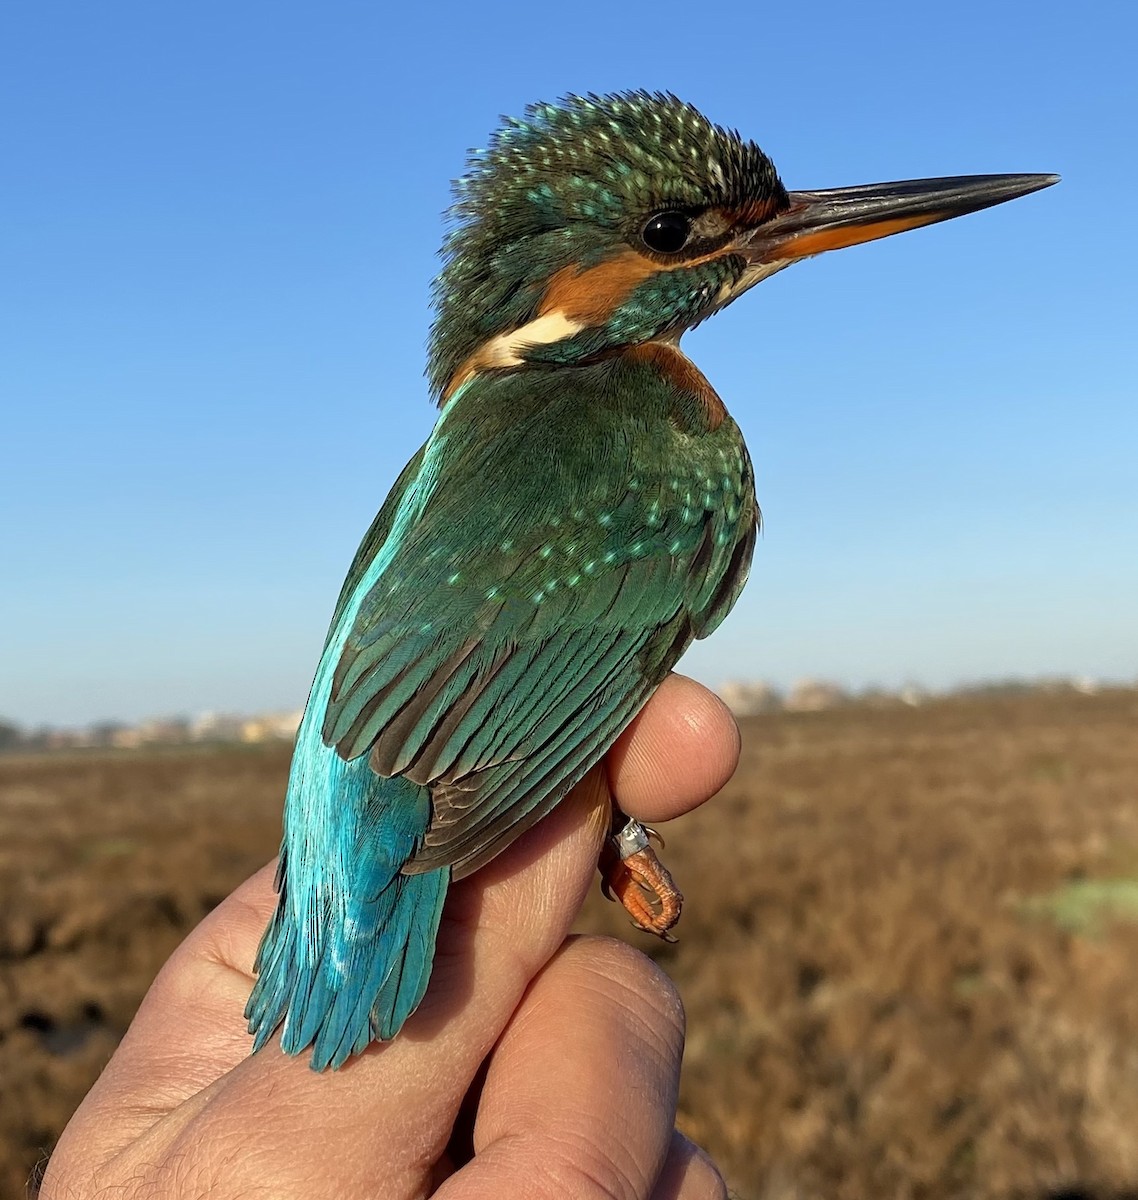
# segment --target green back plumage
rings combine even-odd
[[[474,380],[448,408],[434,437],[441,440],[438,481],[422,514],[395,551],[388,569],[364,601],[341,655],[324,723],[323,738],[347,759],[370,752],[373,769],[431,785],[434,818],[412,869],[453,865],[458,876],[475,869],[551,808],[605,751],[692,640],[710,631],[732,603],[747,574],[756,521],[749,459],[733,421],[710,430],[703,409],[645,365],[617,358],[575,370],[571,389],[555,368]]]

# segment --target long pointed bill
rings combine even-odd
[[[1059,181],[1058,175],[1025,174],[952,177],[868,185],[829,190],[790,192],[790,208],[756,228],[739,247],[754,264],[783,264],[805,257],[858,244],[973,212],[1040,190]]]

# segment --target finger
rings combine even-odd
[[[275,861],[256,873],[207,916],[180,945],[156,977],[113,1057],[70,1121],[52,1157],[52,1166],[91,1170],[139,1136],[189,1098],[200,1093],[249,1055],[250,1040],[241,1017],[250,987],[252,957],[276,900],[273,888]],[[70,1146],[83,1147],[78,1162],[70,1163]]]
[[[439,1200],[495,1200],[502,1196],[551,1197],[650,1197],[671,1148],[683,1039],[683,1009],[673,984],[647,958],[621,943],[598,937],[570,939],[532,984],[494,1052],[485,1081],[474,1131],[475,1158],[438,1190]]]
[[[708,1155],[678,1131],[673,1132],[664,1168],[651,1195],[651,1200],[727,1200],[727,1191],[724,1179]]]
[[[440,932],[432,982],[421,1008],[394,1043],[375,1048],[335,1076],[319,1077],[271,1049],[251,1060],[241,1015],[249,984],[249,969],[260,934],[274,904],[268,870],[253,878],[199,927],[159,977],[114,1062],[89,1102],[106,1120],[99,1133],[120,1145],[182,1101],[188,1102],[162,1136],[166,1137],[223,1097],[197,1090],[232,1066],[224,1108],[244,1130],[250,1105],[308,1114],[302,1141],[311,1140],[313,1154],[331,1159],[358,1157],[359,1143],[343,1144],[345,1133],[358,1130],[358,1120],[406,1122],[404,1146],[417,1147],[422,1163],[422,1129],[448,1130],[466,1085],[501,1031],[529,981],[563,940],[590,885],[607,823],[608,793],[599,770],[548,818],[475,877],[454,888]],[[296,1123],[276,1120],[254,1134],[263,1141],[280,1140],[279,1153],[296,1154]],[[681,683],[679,691],[666,686],[651,703],[661,713],[703,693]],[[639,770],[631,757],[619,771],[620,787],[637,787]],[[684,779],[684,764],[668,746],[676,779]],[[122,1118],[134,1102],[138,1109],[129,1130]]]
[[[608,829],[610,794],[605,772],[597,771],[588,777],[570,804],[565,803],[510,849],[455,891],[440,940],[436,971],[424,1008],[436,1002],[447,1009],[447,988],[456,981],[449,971],[473,945],[474,996],[483,1006],[469,1016],[489,1023],[479,1033],[493,1044],[529,981],[565,939],[594,879],[599,847]],[[617,800],[623,805],[653,794],[661,811],[674,815],[709,798],[711,791],[696,792],[697,773],[691,770],[689,759],[699,746],[694,734],[708,738],[703,748],[728,776],[738,757],[738,730],[733,719],[718,699],[701,686],[681,677],[672,677],[656,692],[631,734],[625,737],[626,754],[617,771]],[[658,772],[655,758],[635,751],[640,733],[653,738],[666,767]],[[462,1042],[446,1047],[450,1068],[465,1060],[472,1078],[483,1056],[461,1059]],[[475,931],[473,940],[453,943],[448,936],[456,928]],[[712,790],[722,785],[718,774],[703,779]],[[469,1027],[455,1026],[457,1038],[464,1039]],[[439,1069],[449,1069],[446,1058]]]
[[[674,674],[669,676],[607,755],[609,779],[614,795],[625,812],[645,822],[666,821],[700,805],[724,786],[737,766],[740,749],[739,729],[732,714],[720,698],[690,678]]]
[[[160,1057],[164,1077],[178,1080],[181,1088],[171,1093],[171,1107],[247,1057],[249,1043],[241,1016],[259,938],[276,902],[270,886],[273,868],[265,868],[242,886],[201,925],[159,976],[123,1046],[124,1056],[136,1049]],[[669,816],[708,798],[738,761],[738,730],[729,712],[713,694],[684,676],[668,678],[614,749],[611,775],[619,804],[646,819],[659,819],[660,808]],[[548,938],[542,938],[520,965],[524,970],[535,969],[559,942],[581,900],[564,881],[564,873],[583,869],[586,887],[596,859],[591,840],[600,836],[597,826],[588,830],[584,845],[568,837],[555,816],[527,838],[529,861],[556,846],[558,855],[536,879],[530,873],[514,882],[494,912],[518,934],[517,920],[527,921],[531,944],[536,925],[555,909],[562,914]],[[509,851],[483,874],[483,883],[498,875],[515,876]],[[580,810],[570,824],[583,820]]]
[[[381,1177],[390,1196],[421,1194],[430,1185],[429,1165],[441,1158],[463,1095],[532,978],[562,942],[588,887],[608,821],[608,796],[602,773],[597,770],[554,814],[470,882],[456,888],[442,923],[430,989],[422,1005],[393,1042],[373,1047],[339,1071],[316,1075],[302,1059],[283,1056],[273,1043],[251,1059],[240,1018],[250,977],[217,956],[232,953],[239,940],[225,910],[244,923],[246,906],[267,915],[272,903],[270,875],[262,871],[219,907],[178,951],[154,985],[121,1048],[69,1127],[68,1137],[90,1159],[111,1157],[125,1179],[192,1157],[203,1143],[226,1169],[221,1195],[272,1185],[278,1194],[303,1194],[316,1176],[331,1194],[363,1193]],[[221,1055],[240,1052],[227,1076],[193,1093],[186,1088],[193,1048],[179,1041],[183,1021],[196,1030],[190,1007],[226,1026]],[[219,1013],[221,1001],[234,1005]]]

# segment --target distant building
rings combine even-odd
[[[787,711],[798,712],[814,712],[827,710],[836,707],[849,699],[848,695],[838,684],[810,679],[804,679],[795,683],[786,698],[784,707]]]
[[[723,684],[719,690],[719,695],[735,715],[744,716],[777,711],[782,708],[783,702],[781,693],[774,686],[762,681],[748,683],[737,681],[730,681]]]
[[[138,726],[137,729],[142,745],[177,745],[190,741],[191,721],[185,717],[167,717],[148,720]]]
[[[108,744],[114,748],[119,749],[132,750],[140,748],[143,744],[142,730],[138,728],[124,726],[115,728],[110,734]]]
[[[259,714],[251,716],[210,712],[201,715],[191,724],[190,735],[195,742],[238,742],[250,744],[273,741],[290,741],[294,739],[303,713],[296,711]]]
[[[215,742],[233,742],[242,740],[242,731],[247,718],[231,714],[212,712],[207,712],[202,714],[193,721],[190,728],[190,735],[194,741]]]
[[[248,743],[257,743],[271,741],[290,741],[295,739],[302,715],[300,711],[283,713],[267,714],[245,720],[241,727],[241,741]]]

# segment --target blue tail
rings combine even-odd
[[[372,773],[363,759],[339,765],[337,854],[312,845],[313,812],[286,812],[286,829],[277,876],[278,906],[263,938],[255,965],[258,976],[245,1011],[257,1051],[283,1023],[281,1046],[286,1053],[299,1054],[312,1045],[311,1067],[316,1070],[338,1067],[373,1041],[391,1039],[422,999],[431,972],[436,934],[450,875],[449,869],[408,876],[400,872],[425,832],[430,815],[427,789],[399,778],[381,779]]]

